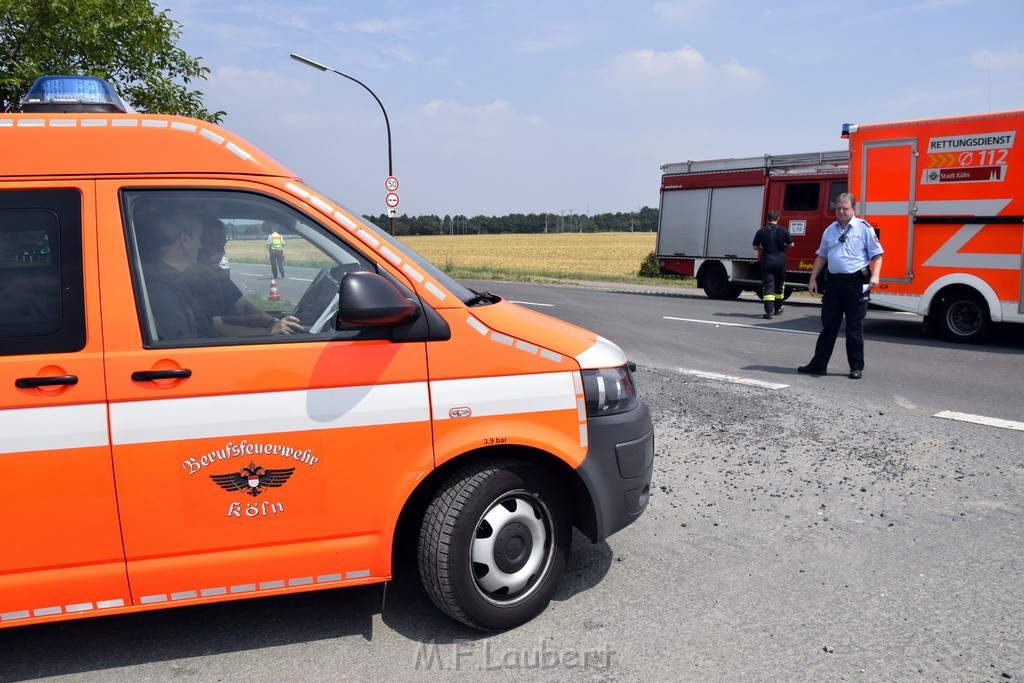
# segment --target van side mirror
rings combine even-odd
[[[366,271],[348,272],[342,279],[339,286],[339,304],[338,321],[349,326],[391,326],[410,321],[418,315],[420,310],[417,304],[405,298],[393,284],[378,274]]]

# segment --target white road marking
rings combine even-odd
[[[552,307],[556,306],[553,304],[541,303],[524,301],[516,300],[510,300],[510,303],[527,306]]]
[[[761,325],[753,325],[715,321],[664,316],[663,319],[669,320],[689,322],[719,326],[736,327],[755,329],[765,331],[784,332],[817,336],[820,333],[792,329],[768,327]]]
[[[1020,431],[1024,431],[1024,423],[1001,419],[950,411],[942,411],[934,415],[934,417],[967,422],[1000,428]]]
[[[708,379],[772,389],[780,389],[788,387],[788,384],[780,384],[745,378],[732,376],[716,373],[681,368],[677,368],[678,372],[703,378]]]

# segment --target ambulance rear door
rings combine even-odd
[[[114,312],[104,319],[114,461],[128,570],[135,605],[159,606],[383,580],[390,576],[391,535],[402,503],[433,464],[424,342],[392,343],[386,327],[334,329],[339,281],[350,271],[377,270],[377,264],[333,234],[320,214],[267,186],[247,184],[102,181],[97,192],[103,233],[104,308]],[[230,331],[206,329],[195,306],[224,306],[204,296],[224,292],[229,304],[241,296],[249,305]],[[206,283],[198,288],[165,287],[169,275],[165,256],[174,251],[187,254]],[[285,237],[284,277],[272,278],[266,254],[266,236],[273,230]],[[306,332],[271,335],[266,316],[296,315]],[[190,311],[169,326],[160,319],[168,294]],[[167,221],[185,213],[190,226],[171,235],[170,252],[166,240]],[[221,236],[219,244],[197,244],[212,228]],[[226,248],[227,269],[216,250]],[[217,309],[224,324],[228,309]]]
[[[916,200],[917,138],[883,139],[864,139],[859,150],[860,168],[850,167],[859,173],[860,191],[858,214],[875,227],[879,239],[885,250],[881,275],[884,282],[909,283],[913,277],[914,229],[914,208]]]
[[[94,221],[93,183],[32,183],[0,184],[0,480],[3,484],[4,531],[0,561],[0,625],[91,614],[130,605],[115,497],[104,382]]]

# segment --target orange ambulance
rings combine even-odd
[[[631,366],[617,346],[602,337],[461,285],[237,136],[197,119],[132,113],[99,79],[49,77],[38,80],[19,114],[0,114],[0,468],[3,473],[6,525],[0,563],[0,627],[389,581],[394,553],[415,553],[426,591],[443,612],[477,629],[510,629],[544,610],[564,574],[573,525],[598,542],[638,519],[649,500],[654,450],[650,411],[637,396]],[[285,238],[288,276],[272,280],[263,256],[266,236],[274,230]],[[230,253],[256,254],[221,268],[226,240]],[[278,300],[266,301],[272,284]]]
[[[879,288],[872,293],[872,301],[884,307],[921,314],[929,328],[955,342],[981,342],[989,336],[995,323],[1024,323],[1024,270],[1024,152],[1016,137],[1024,132],[1024,111],[1003,112],[909,121],[844,126],[843,136],[849,139],[850,164],[849,173],[850,188],[859,201],[860,214],[875,227],[885,251]]]

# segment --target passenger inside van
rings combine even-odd
[[[197,264],[203,229],[199,216],[179,208],[147,207],[148,211],[140,212],[135,221],[136,233],[139,239],[146,290],[159,341],[171,341],[176,339],[219,336],[210,317],[193,294],[186,271]]]

